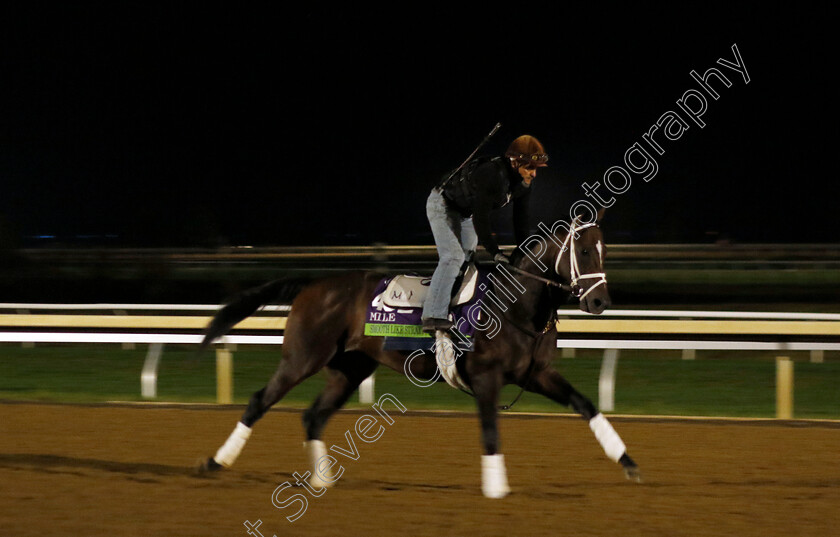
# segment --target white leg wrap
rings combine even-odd
[[[308,481],[313,488],[330,487],[335,483],[323,480],[320,475],[322,475],[326,478],[333,479],[333,474],[332,469],[319,475],[318,470],[318,462],[321,457],[328,454],[324,441],[316,440],[304,442],[304,447],[307,453],[309,463],[312,470],[312,474]]]
[[[503,454],[496,454],[494,455],[482,455],[482,491],[485,497],[492,498],[504,498],[510,491],[508,483]]]
[[[238,457],[251,434],[252,429],[239,422],[236,427],[227,440],[219,449],[214,457],[214,461],[225,467],[231,467]]]
[[[607,419],[601,412],[589,420],[590,427],[608,457],[615,462],[618,462],[621,457],[626,451],[626,446]]]

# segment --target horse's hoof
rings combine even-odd
[[[199,475],[208,475],[220,471],[224,467],[219,464],[211,457],[209,458],[199,460],[196,466],[196,473]]]
[[[506,497],[510,492],[509,488],[504,490],[486,491],[483,492],[484,497],[494,499],[501,499]]]
[[[637,483],[641,483],[642,481],[641,473],[639,467],[635,465],[630,466],[624,466],[624,472],[626,479]]]
[[[622,465],[626,479],[638,483],[642,483],[641,473],[635,461],[625,452],[620,458],[618,462]]]

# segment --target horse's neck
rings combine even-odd
[[[548,286],[542,281],[511,271],[510,274],[514,277],[521,287],[519,293],[515,294],[515,300],[509,308],[509,314],[516,317],[519,321],[533,324],[535,328],[540,329],[547,323],[552,313]],[[517,264],[517,268],[540,277],[550,277],[548,273],[541,271],[532,260],[525,258]],[[553,267],[548,271],[553,273]],[[521,291],[523,287],[525,292]]]

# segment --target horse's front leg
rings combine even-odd
[[[641,482],[641,474],[637,465],[627,453],[625,444],[605,416],[599,412],[592,402],[586,397],[580,393],[557,371],[548,367],[532,374],[522,385],[526,390],[541,394],[565,406],[571,406],[576,411],[587,421],[596,438],[610,459],[621,464],[627,478],[637,482]]]
[[[476,397],[480,418],[482,439],[484,450],[481,463],[482,469],[482,491],[485,496],[491,498],[503,498],[510,492],[503,455],[499,451],[498,417],[497,402],[502,383],[501,374],[495,368],[470,374],[472,388]]]

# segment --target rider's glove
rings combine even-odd
[[[497,252],[494,257],[494,261],[498,263],[502,263],[509,264],[510,260],[507,255],[501,252]]]

